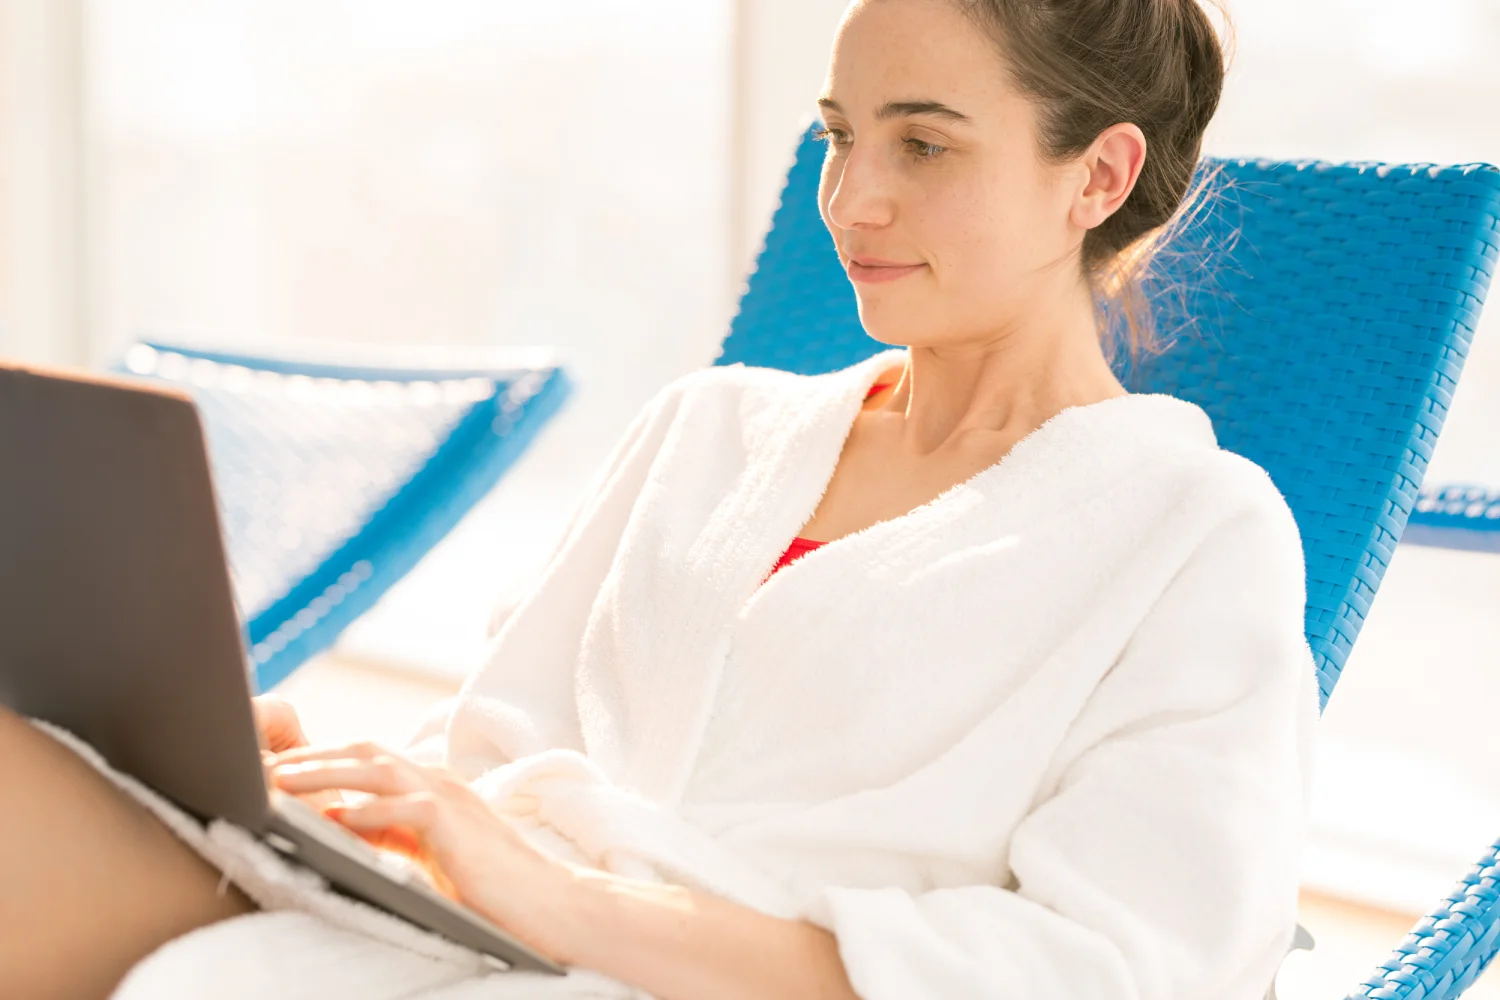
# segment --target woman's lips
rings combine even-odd
[[[867,258],[858,258],[850,257],[847,266],[847,271],[851,280],[867,283],[878,283],[894,281],[921,270],[927,266],[923,263],[913,264],[902,264]]]

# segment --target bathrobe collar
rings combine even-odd
[[[827,489],[849,433],[876,378],[909,359],[906,348],[884,350],[845,369],[818,376],[786,376],[767,387],[762,419],[747,429],[747,453],[764,457],[740,479],[724,505],[723,531],[704,534],[705,557],[739,565],[730,601],[744,612],[764,587],[791,576],[787,566],[762,584],[771,567],[812,516]],[[1101,484],[1103,479],[1133,467],[1153,448],[1217,447],[1211,421],[1200,407],[1166,394],[1135,393],[1087,405],[1067,407],[1017,442],[1003,458],[911,512],[841,537],[800,558],[825,558],[856,545],[894,543],[915,532],[925,534],[962,516],[1000,515],[1009,523],[1023,506],[1055,506],[1063,485]]]
[[[651,593],[686,610],[684,629],[614,645],[613,653],[632,662],[580,663],[579,705],[587,749],[621,784],[661,803],[675,806],[690,778],[734,633],[748,621],[766,588],[798,586],[797,562],[761,583],[820,502],[869,388],[882,372],[906,360],[906,349],[885,350],[842,370],[812,377],[755,368],[724,377],[744,380],[744,447],[751,460],[738,476],[723,484],[724,494],[689,547],[683,566],[654,566]],[[1211,422],[1198,406],[1168,395],[1135,393],[1061,411],[1022,439],[1002,459],[912,511],[830,542],[800,559],[851,559],[878,549],[883,559],[932,558],[934,537],[954,545],[982,544],[1008,525],[1022,525],[1072,497],[1093,493],[1161,448],[1216,448]],[[607,690],[624,702],[611,712],[600,697]]]

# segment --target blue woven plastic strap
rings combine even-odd
[[[1496,842],[1456,885],[1447,897],[1417,924],[1388,959],[1348,997],[1375,1000],[1450,1000],[1459,996],[1488,967],[1500,946],[1500,841]]]
[[[204,422],[234,583],[258,685],[267,690],[337,638],[338,634],[416,564],[501,477],[568,394],[567,381],[555,366],[476,369],[327,364],[282,357],[258,357],[143,342],[126,352],[124,371],[177,385],[193,395]]]
[[[1437,486],[1423,486],[1402,538],[1403,543],[1471,551],[1500,552],[1500,490],[1472,483],[1456,483]]]
[[[1265,467],[1288,500],[1302,533],[1308,573],[1307,636],[1317,662],[1323,705],[1327,703],[1412,508],[1471,340],[1500,246],[1500,170],[1488,165],[1436,166],[1205,160],[1220,178],[1211,205],[1169,245],[1149,290],[1163,329],[1177,338],[1170,350],[1133,368],[1122,360],[1118,374],[1133,390],[1171,393],[1206,409],[1222,444]],[[717,363],[767,366],[811,374],[846,367],[886,347],[863,333],[853,293],[819,214],[816,198],[823,148],[808,132],[798,153],[756,270]]]

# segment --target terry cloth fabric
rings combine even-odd
[[[799,536],[793,538],[787,549],[772,568],[771,573],[775,572],[807,552],[826,544],[826,541],[815,540]],[[872,397],[881,390],[888,387],[891,383],[877,383],[870,388],[866,394],[866,401]]]
[[[818,505],[873,379],[906,359],[899,348],[818,377],[736,365],[699,370],[669,383],[637,416],[594,479],[540,576],[494,637],[487,660],[409,748],[420,759],[445,761],[535,842],[578,863],[712,892],[779,917],[809,919],[833,932],[855,990],[867,1000],[940,997],[1260,1000],[1293,936],[1317,700],[1314,664],[1303,634],[1304,568],[1297,525],[1263,469],[1218,447],[1206,413],[1170,395],[1133,394],[1063,410],[1016,444],[1004,458],[915,510],[822,545],[765,577]],[[254,915],[183,937],[144,962],[130,997],[187,995],[176,975],[228,955],[256,955],[255,989],[235,992],[245,960],[235,959],[192,987],[219,996],[296,996],[322,982],[367,997],[630,995],[552,992],[504,975],[483,979],[450,958],[422,957],[449,978],[427,991],[386,985],[394,945],[311,912],[312,903],[283,903],[294,911]],[[570,976],[544,989],[603,989]]]

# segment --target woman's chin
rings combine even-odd
[[[865,332],[874,340],[892,346],[909,346],[921,340],[921,332],[931,325],[931,312],[909,307],[897,307],[895,303],[871,301],[862,296],[858,300],[858,313]]]

